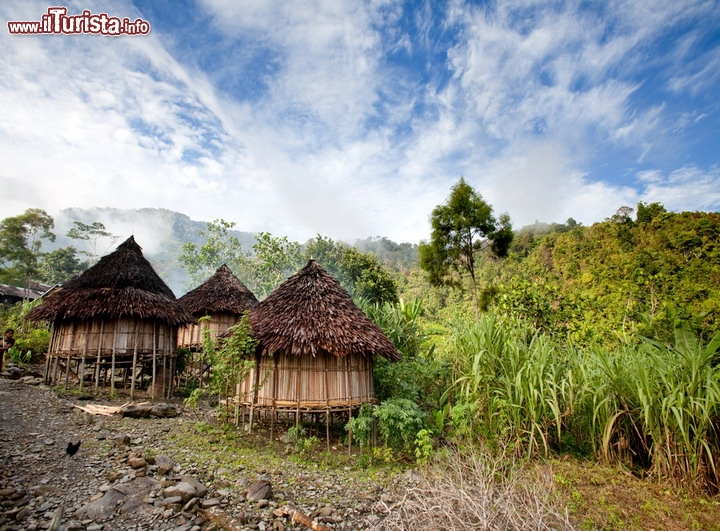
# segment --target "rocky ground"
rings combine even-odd
[[[179,531],[225,529],[296,530],[309,529],[371,529],[380,527],[397,498],[394,493],[405,482],[413,480],[412,475],[388,472],[372,476],[359,469],[349,456],[342,466],[323,467],[309,460],[291,459],[292,450],[266,459],[251,449],[231,445],[214,418],[214,410],[186,410],[179,401],[159,414],[171,416],[174,408],[178,416],[140,418],[87,413],[76,406],[100,405],[115,406],[122,404],[122,398],[111,402],[71,393],[60,395],[31,374],[15,380],[6,375],[0,378],[0,530],[22,530],[61,529],[83,531],[132,530],[172,530]],[[83,441],[75,455],[67,455],[68,442]],[[230,440],[242,440],[244,436],[230,434]],[[343,448],[334,447],[337,452],[346,453]]]

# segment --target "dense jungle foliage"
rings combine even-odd
[[[510,446],[522,457],[568,453],[620,464],[642,476],[652,474],[690,488],[713,493],[720,487],[718,430],[720,426],[720,248],[720,213],[670,213],[659,204],[639,205],[635,219],[631,218],[632,209],[622,207],[615,216],[586,228],[576,223],[531,226],[517,231],[507,259],[486,256],[477,260],[477,278],[482,291],[480,317],[476,317],[468,292],[430,286],[416,269],[397,276],[401,300],[423,301],[366,310],[406,354],[402,362],[394,365],[379,363],[377,373],[383,408],[397,399],[410,399],[428,413],[426,425],[437,441],[469,438],[500,447]],[[426,446],[423,435],[415,440],[418,457]]]

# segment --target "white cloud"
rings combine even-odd
[[[462,174],[501,212],[508,211],[517,226],[536,221],[596,221],[640,200],[717,209],[718,172],[683,162],[662,169],[651,159],[672,133],[714,119],[711,110],[685,108],[671,116],[672,101],[642,100],[648,82],[632,74],[649,63],[684,67],[657,75],[669,92],[697,94],[717,85],[717,49],[698,55],[695,32],[669,57],[651,57],[647,51],[669,26],[703,16],[704,4],[676,2],[613,3],[590,11],[573,4],[501,3],[490,9],[453,1],[444,20],[432,12],[430,2],[406,13],[398,1],[346,3],[329,0],[307,2],[203,0],[194,14],[219,52],[214,70],[196,58],[181,56],[171,31],[129,38],[0,35],[0,97],[4,103],[0,123],[0,185],[13,193],[3,199],[3,218],[34,206],[53,212],[70,206],[165,207],[204,221],[223,217],[247,231],[268,231],[300,240],[319,234],[348,239],[383,234],[396,240],[417,241],[429,235],[428,216]],[[628,159],[633,182],[607,181],[595,161],[620,154]],[[37,20],[48,6],[39,2],[3,2],[0,13],[7,20]],[[251,97],[218,82],[226,65],[237,76],[256,76],[262,88]],[[134,18],[141,14],[128,2],[94,4],[93,11]],[[67,6],[72,13],[88,7],[76,1]]]
[[[644,189],[642,195],[642,200],[648,203],[657,202],[661,203],[668,209],[673,211],[720,210],[720,168],[716,167],[706,172],[694,166],[688,166],[678,169],[665,176],[656,171]]]

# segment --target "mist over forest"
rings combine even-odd
[[[117,238],[103,238],[95,252],[100,256],[110,253],[116,246],[132,235],[143,250],[144,255],[153,265],[155,269],[178,297],[186,292],[190,278],[187,272],[177,260],[186,242],[203,243],[198,232],[206,227],[207,222],[191,220],[186,214],[159,208],[124,209],[95,207],[97,208],[70,208],[61,210],[54,218],[56,238],[55,242],[44,242],[47,251],[72,245],[78,247],[78,241],[67,237],[67,231],[73,226],[73,222],[78,221],[89,224],[96,222],[102,223],[107,231]],[[255,241],[254,233],[232,230],[231,234],[241,242],[243,249],[250,250]]]

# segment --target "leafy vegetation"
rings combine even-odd
[[[50,339],[50,332],[45,325],[26,321],[25,317],[34,307],[38,305],[40,301],[26,301],[4,308],[0,307],[0,329],[5,330],[11,327],[15,332],[15,341],[13,352],[10,357],[11,361],[17,361],[26,362],[47,352]]]
[[[478,290],[476,274],[476,259],[490,250],[494,256],[505,256],[513,237],[509,215],[503,214],[498,221],[493,215],[491,206],[461,178],[453,188],[447,203],[436,207],[431,216],[432,233],[430,242],[420,245],[420,267],[427,271],[430,284],[438,286],[444,285],[459,286],[458,274],[466,274],[470,277],[474,306],[478,308]]]
[[[210,382],[205,386],[195,388],[185,400],[188,405],[196,406],[201,395],[209,395],[218,397],[218,402],[224,405],[223,419],[231,419],[231,406],[237,382],[242,381],[247,378],[255,364],[253,354],[258,343],[251,335],[251,328],[246,314],[235,326],[229,328],[227,337],[213,339],[211,333],[206,327],[203,331],[203,340],[202,361],[208,364],[212,367]]]
[[[245,250],[237,237],[230,232],[235,224],[220,219],[207,224],[207,229],[199,232],[205,243],[199,245],[193,242],[186,243],[179,259],[190,272],[194,286],[204,282],[221,265],[226,264],[258,298],[263,299],[283,281],[296,272],[310,259],[320,262],[325,270],[340,281],[352,297],[365,299],[373,303],[394,302],[398,300],[396,283],[374,255],[362,252],[351,246],[318,236],[303,244],[290,241],[285,237],[276,237],[264,232],[258,234],[251,250]]]
[[[3,219],[0,223],[0,282],[21,286],[29,286],[30,281],[36,279],[39,273],[40,249],[44,238],[54,242],[55,236],[51,230],[54,224],[51,216],[41,209],[28,209],[24,214]]]

